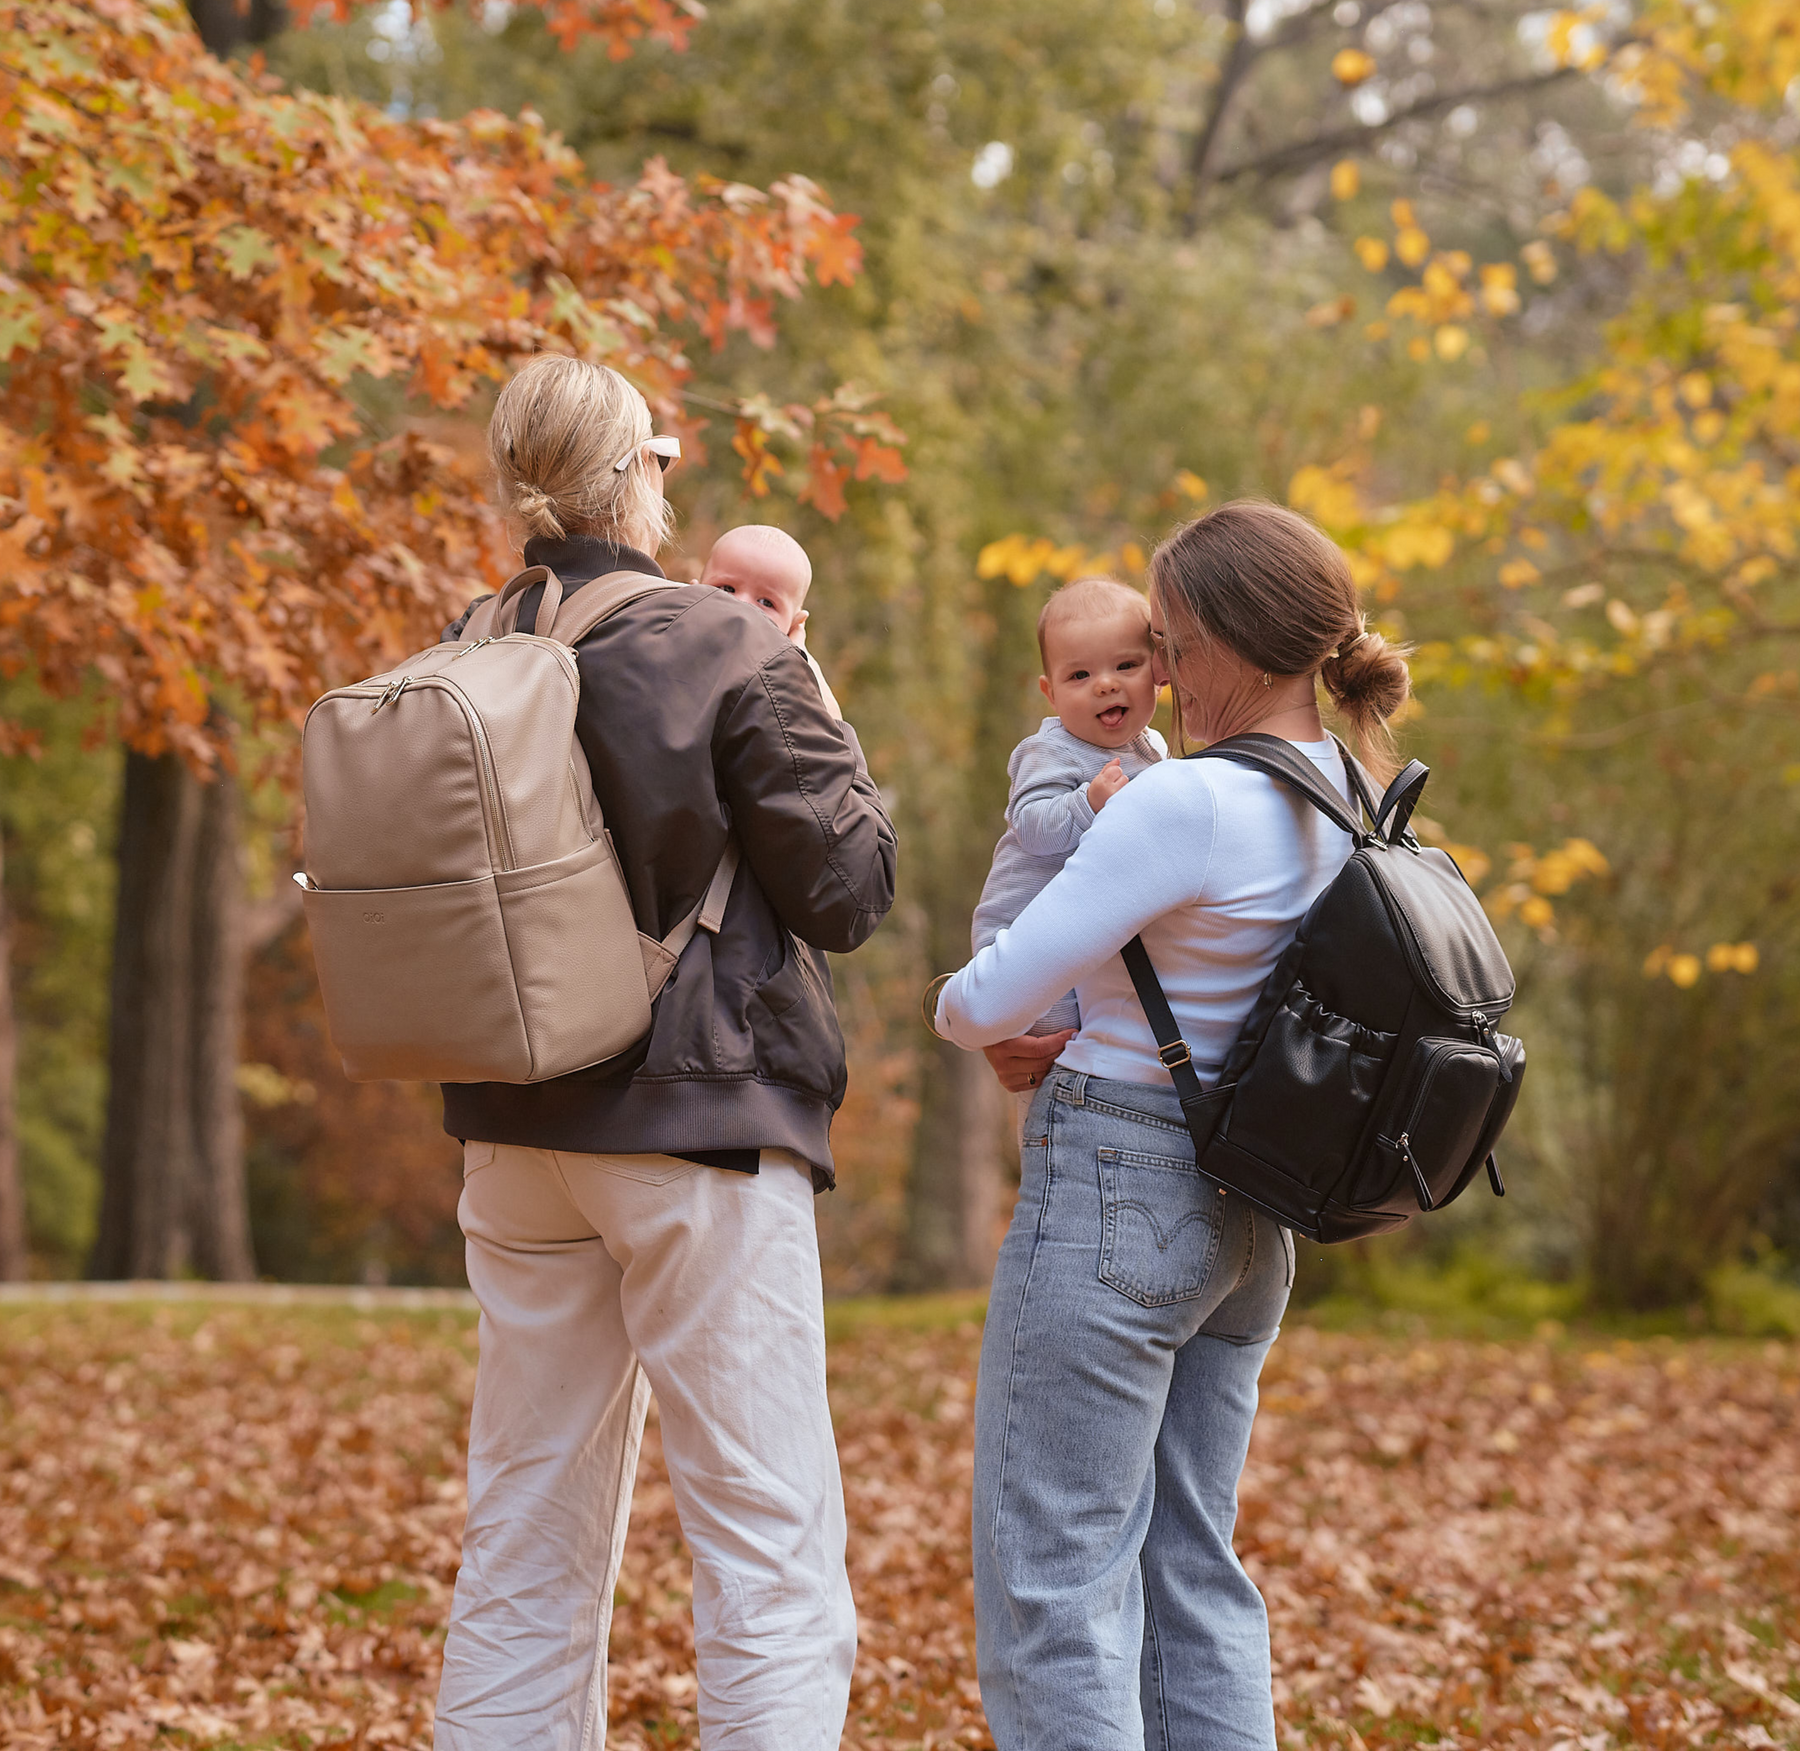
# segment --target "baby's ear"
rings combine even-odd
[[[1046,700],[1051,699],[1052,694],[1051,684],[1046,676],[1040,675],[1038,682],[1039,688]]]

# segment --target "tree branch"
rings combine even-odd
[[[1202,197],[1207,184],[1211,160],[1221,137],[1228,110],[1256,55],[1246,27],[1248,0],[1227,0],[1226,18],[1233,34],[1215,85],[1212,104],[1191,148],[1189,162],[1190,190],[1185,220],[1185,230],[1191,237],[1197,226]]]
[[[1321,158],[1355,150],[1405,122],[1439,114],[1465,104],[1486,102],[1546,88],[1582,70],[1563,66],[1546,73],[1527,75],[1436,95],[1397,111],[1381,122],[1321,134],[1262,155],[1220,168],[1210,180],[1222,185],[1248,176],[1267,177],[1305,168]]]

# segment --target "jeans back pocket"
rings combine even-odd
[[[1219,1248],[1222,1198],[1218,1184],[1200,1173],[1190,1159],[1101,1147],[1097,1153],[1102,1202],[1102,1232],[1098,1278],[1142,1306],[1156,1307],[1196,1298],[1205,1290]]]

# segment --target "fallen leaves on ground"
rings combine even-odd
[[[1800,1349],[1739,1344],[1425,1341],[1296,1329],[1282,1338],[1265,1373],[1264,1410],[1243,1492],[1240,1546],[1270,1601],[1284,1746],[1612,1747],[1800,1746]],[[427,1745],[444,1621],[455,1572],[475,1337],[471,1318],[183,1304],[18,1306],[0,1312],[0,1736],[8,1747]],[[845,1746],[859,1751],[989,1746],[974,1681],[967,1531],[976,1325],[940,1308],[846,1319],[832,1351],[862,1637]],[[646,1441],[614,1632],[611,1746],[637,1751],[696,1744],[688,1572],[654,1423]]]

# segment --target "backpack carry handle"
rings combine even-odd
[[[1415,758],[1409,761],[1388,786],[1373,814],[1378,833],[1382,833],[1389,845],[1402,844],[1411,817],[1422,795],[1429,776],[1429,768]]]
[[[531,631],[538,636],[547,636],[563,600],[563,587],[560,579],[550,567],[537,565],[520,572],[505,585],[495,604],[495,636],[503,636],[516,630],[521,598],[526,591],[541,581],[544,591]]]

